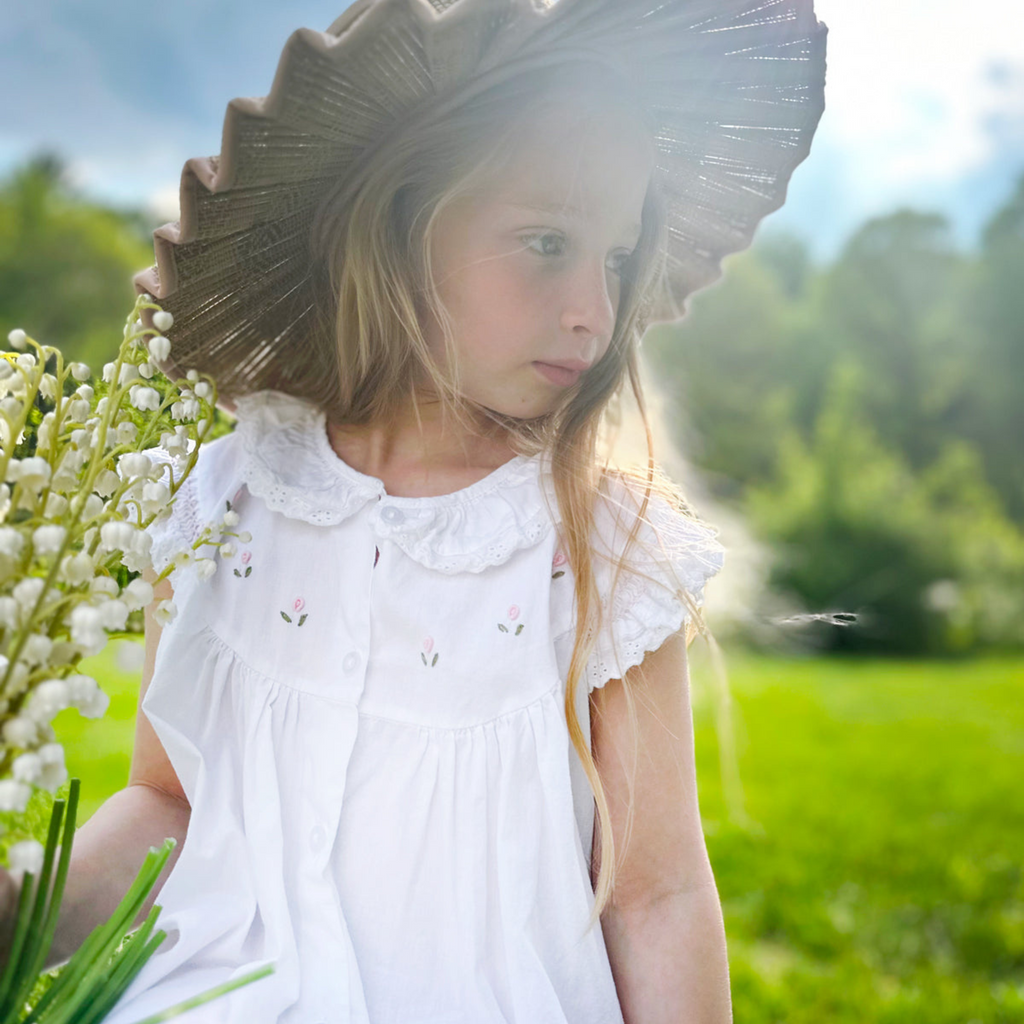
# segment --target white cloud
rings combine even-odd
[[[829,25],[827,107],[819,133],[847,154],[850,182],[863,199],[945,184],[974,172],[995,157],[998,140],[990,125],[994,118],[1024,124],[1024,33],[1021,29],[1019,0],[992,0],[984,5],[960,0],[816,0],[816,12]]]

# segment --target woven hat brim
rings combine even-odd
[[[656,119],[657,176],[668,214],[667,276],[651,314],[651,322],[679,319],[689,296],[719,278],[722,258],[749,246],[760,220],[784,203],[791,174],[807,155],[824,106],[826,28],[813,15],[812,0],[384,0],[358,0],[325,33],[301,28],[288,37],[268,96],[233,99],[227,106],[220,156],[190,159],[182,170],[179,220],[154,231],[156,265],[135,275],[136,291],[149,293],[174,315],[172,358],[160,367],[174,377],[193,367],[214,375],[224,398],[270,387],[302,391],[301,360],[295,356],[309,337],[313,311],[309,249],[313,215],[324,195],[353,164],[418,105],[435,101],[523,53],[563,47],[605,56],[630,80]]]

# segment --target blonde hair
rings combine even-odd
[[[569,734],[593,790],[597,805],[601,854],[591,928],[612,896],[616,862],[607,799],[575,710],[576,694],[602,622],[602,607],[593,569],[594,506],[604,479],[614,476],[643,488],[641,506],[626,510],[633,522],[614,576],[616,581],[643,522],[650,494],[658,494],[680,511],[688,512],[680,490],[655,468],[651,430],[639,376],[639,347],[653,295],[663,276],[665,227],[661,196],[650,187],[642,208],[640,241],[623,277],[616,322],[608,351],[551,412],[532,420],[519,420],[483,409],[460,395],[457,357],[447,314],[438,295],[430,260],[432,231],[441,212],[506,161],[524,130],[561,98],[576,98],[582,116],[596,116],[617,105],[654,130],[628,85],[603,64],[580,60],[530,70],[472,94],[462,102],[422,111],[374,146],[323,202],[314,219],[312,245],[316,307],[310,354],[319,353],[323,365],[303,367],[303,390],[336,424],[388,424],[409,401],[418,414],[416,380],[425,379],[440,398],[442,415],[473,429],[484,415],[518,455],[550,454],[565,553],[575,576],[576,631],[566,682],[565,711]],[[600,467],[598,452],[607,408],[629,382],[645,428],[648,456],[645,474]],[[433,358],[422,329],[427,312],[442,326],[447,362],[443,367]],[[695,628],[707,633],[699,609],[682,586],[676,590],[691,612],[687,641]],[[631,696],[626,694],[635,749],[638,728]],[[627,813],[627,843],[632,819],[632,800]],[[322,353],[332,353],[338,362],[332,366]]]

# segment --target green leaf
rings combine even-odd
[[[245,574],[243,574],[247,577],[248,577],[252,571],[252,567],[251,565],[246,567]]]
[[[308,613],[303,613],[299,620],[298,626],[301,626],[306,620],[308,616]]]
[[[503,624],[499,623],[498,626],[499,630],[500,630],[507,633],[508,631],[507,627]]]
[[[287,622],[291,624],[292,620],[285,612],[281,611],[281,614],[282,618]]]
[[[520,623],[517,627],[515,631],[515,635],[519,635],[522,631],[524,627],[524,623]]]
[[[439,655],[439,653],[435,653],[431,662],[431,667],[434,667],[437,663]]]

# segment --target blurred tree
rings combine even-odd
[[[797,287],[803,259],[794,254],[799,243],[793,241],[786,270],[776,271],[756,254],[744,253],[730,259],[725,277],[694,300],[689,316],[681,324],[655,326],[644,338],[645,352],[671,400],[671,423],[682,447],[714,480],[714,487],[721,497],[738,499],[747,485],[774,477],[778,436],[790,419],[793,388],[788,372],[789,349],[798,333],[794,320],[798,312],[786,290]]]
[[[991,219],[983,232],[981,265],[971,306],[987,344],[970,379],[971,399],[958,424],[964,433],[977,439],[983,453],[987,474],[999,491],[1016,520],[1024,524],[1024,178],[1022,174],[1013,197]]]
[[[825,273],[814,322],[836,359],[851,354],[867,373],[864,411],[883,441],[897,447],[915,470],[933,461],[944,439],[943,420],[950,406],[959,400],[966,368],[960,316],[969,279],[967,258],[955,251],[946,217],[903,209],[889,216],[873,219],[855,233],[833,266]]]
[[[1005,515],[1000,500],[986,480],[978,453],[966,442],[952,442],[923,474],[914,473],[901,453],[883,444],[863,412],[869,389],[866,373],[851,357],[836,363],[810,444],[790,427],[782,440],[778,479],[748,489],[744,506],[753,523],[772,545],[776,556],[772,582],[814,611],[855,611],[860,618],[856,628],[831,630],[825,644],[836,650],[861,650],[879,654],[954,653],[981,645],[1010,647],[1024,643],[1024,535]]]
[[[67,182],[61,158],[44,152],[13,173],[0,187],[0,321],[4,333],[20,326],[40,342],[60,347],[66,358],[101,365],[117,351],[126,316],[134,302],[133,273],[152,263],[153,253],[140,213],[118,213],[77,197]]]

